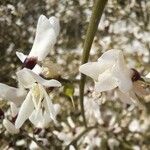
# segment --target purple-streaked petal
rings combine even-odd
[[[16,129],[17,128],[20,128],[24,122],[28,119],[32,112],[33,112],[34,106],[32,99],[32,94],[30,90],[26,98],[21,106],[21,107],[18,114],[15,124]]]

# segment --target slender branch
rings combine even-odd
[[[73,140],[68,144],[64,150],[68,150],[71,145],[75,145],[79,139],[83,137],[86,133],[97,127],[98,126],[93,126],[91,127],[86,128],[82,133],[81,133]]]
[[[48,148],[44,146],[40,143],[33,137],[29,136],[26,132],[25,134],[25,131],[22,131],[22,135],[28,139],[35,142],[42,150],[50,150]]]
[[[101,18],[104,8],[106,4],[107,0],[96,0],[92,11],[92,14],[86,35],[85,41],[84,43],[82,59],[82,64],[86,63],[88,60],[91,47],[94,37],[98,27],[99,22]],[[81,111],[83,118],[85,127],[87,127],[86,118],[85,119],[84,108],[84,87],[86,79],[86,76],[82,74],[81,73],[80,88],[80,101]]]

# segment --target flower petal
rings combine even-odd
[[[41,108],[37,113],[36,111],[38,110],[34,110],[29,118],[32,123],[38,128],[43,128],[47,127],[49,123],[52,119],[50,117],[49,112],[48,114],[45,110],[44,113]]]
[[[5,99],[14,103],[18,106],[20,105],[25,97],[26,93],[26,91],[20,88],[17,88],[11,87],[7,85],[0,83],[0,98]]]
[[[16,117],[17,113],[18,115],[18,110],[19,110],[17,106],[13,103],[10,103],[10,105],[11,113],[12,117]]]
[[[102,66],[101,65],[99,62],[89,62],[87,63],[86,63],[80,66],[79,69],[80,72],[94,79],[94,80],[98,80],[98,78],[99,74],[103,72],[104,67]]]
[[[27,120],[33,111],[34,107],[34,105],[32,99],[32,94],[30,90],[26,98],[21,106],[20,110],[19,111],[18,116],[16,120],[15,125],[16,128],[20,128],[22,125],[26,120],[26,118]]]
[[[21,60],[22,64],[24,62],[27,57],[27,55],[24,55],[24,54],[20,52],[16,52],[17,57]]]
[[[32,70],[33,72],[39,75],[42,71],[42,67],[37,64],[36,64],[34,68]]]
[[[43,15],[42,14],[39,18],[37,26],[35,39],[33,45],[33,46],[29,55],[30,56],[38,57],[38,60],[41,61],[47,56],[49,52],[53,47],[56,42],[57,35],[54,28],[53,27],[48,19]]]
[[[98,62],[103,64],[107,70],[110,66],[111,68],[116,62],[118,58],[119,54],[121,51],[121,50],[120,50],[113,49],[109,50],[102,54],[100,58],[99,57]]]
[[[53,16],[49,18],[49,20],[51,24],[55,31],[56,35],[57,37],[60,31],[60,26],[59,19]]]
[[[50,87],[60,87],[61,85],[62,84],[58,81],[53,79],[49,80],[46,80],[44,79],[40,76],[35,73],[31,70],[26,68],[23,69],[17,72],[18,80],[19,78],[20,82],[25,86],[23,87],[27,87],[27,88],[32,86],[33,84],[33,83],[37,82],[43,85],[43,86]]]
[[[97,92],[101,92],[111,90],[117,87],[118,85],[118,83],[114,77],[112,76],[111,71],[112,70],[106,70],[104,73],[100,74],[98,78],[98,82],[95,82],[95,91]]]
[[[54,121],[56,121],[56,115],[57,115],[53,104],[50,97],[42,86],[41,85],[41,90],[42,90],[45,98],[43,102],[45,104],[43,104],[46,110],[49,114],[50,116],[53,120]]]
[[[132,103],[136,104],[138,101],[138,100],[135,94],[132,90],[130,92],[124,93],[119,90],[117,90],[118,97],[119,97],[121,101],[125,104],[134,104]]]
[[[113,69],[113,73],[112,73],[114,77],[118,80],[118,85],[119,89],[123,92],[127,92],[131,90],[132,86],[131,75],[130,76],[130,71],[127,67],[124,61],[124,58],[122,52],[120,52],[119,55],[118,59],[116,63],[116,64]]]
[[[24,87],[25,88],[31,88],[32,86],[36,81],[29,72],[28,70],[30,70],[25,68],[21,70],[20,70],[16,73],[17,75],[18,80],[20,85]]]
[[[133,102],[132,102],[130,97],[128,93],[124,93],[119,90],[117,90],[117,94],[121,101],[125,104],[133,104]]]
[[[19,129],[16,129],[14,124],[12,124],[9,120],[5,118],[3,121],[3,124],[6,129],[9,133],[15,134],[19,133]]]

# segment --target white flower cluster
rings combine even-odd
[[[56,123],[56,117],[59,112],[60,108],[60,104],[53,104],[50,96],[46,91],[51,87],[60,87],[61,83],[58,81],[53,79],[49,80],[44,79],[41,75],[43,71],[40,61],[41,63],[49,53],[49,51],[53,48],[60,30],[59,20],[54,17],[47,18],[43,15],[41,15],[38,21],[34,43],[29,55],[25,55],[20,52],[16,52],[17,57],[20,59],[23,65],[23,69],[16,72],[17,79],[18,83],[18,88],[11,87],[7,85],[0,83],[0,98],[10,101],[11,114],[13,118],[16,118],[14,123],[8,120],[6,116],[3,123],[8,132],[15,134],[19,132],[19,130],[26,120],[29,119],[35,127],[39,128],[43,128],[47,127],[52,120]],[[126,65],[123,54],[121,50],[112,49],[107,51],[95,62],[89,62],[80,66],[79,71],[84,74],[94,79],[95,85],[95,94],[99,96],[101,92],[107,91],[111,90],[116,89],[118,95],[121,100],[125,103],[132,103],[136,104],[138,101],[137,95],[145,95],[148,93],[142,87],[140,81],[139,83],[140,76],[135,69],[129,69]],[[99,105],[92,99],[87,96],[84,101],[85,113],[86,119],[88,120],[88,124],[92,125],[97,123],[99,124],[103,124],[103,121]],[[59,140],[63,141],[65,146],[69,144],[73,139],[73,135],[67,127],[64,127],[68,130],[63,132],[53,131],[53,133],[57,136]],[[87,145],[87,149],[92,149],[96,146],[99,146],[101,141],[99,137],[95,138],[96,135],[96,131],[92,132],[85,138],[83,143],[90,143]],[[71,119],[72,118],[68,118],[68,122],[71,128],[76,132],[76,136],[79,134],[82,128],[79,126],[79,130]],[[109,138],[108,145],[118,145],[118,141]],[[110,122],[111,125],[115,122],[116,116]],[[132,130],[132,126],[136,124],[134,121],[130,126],[130,130]],[[70,145],[70,149],[74,149],[74,147]],[[57,69],[59,68],[53,67]]]
[[[54,87],[60,87],[61,83],[58,81],[53,79],[49,80],[44,79],[40,75],[42,72],[42,67],[37,63],[43,61],[53,47],[56,42],[60,29],[59,20],[55,17],[46,18],[43,14],[39,18],[37,26],[35,39],[31,50],[28,56],[16,51],[16,54],[23,64],[24,68],[16,72],[19,87],[17,88],[11,87],[7,85],[0,83],[0,98],[7,100],[11,102],[11,107],[12,117],[16,117],[15,123],[10,122],[6,117],[3,122],[3,123],[7,130],[12,133],[18,133],[20,128],[23,124],[28,118],[36,127],[42,128],[47,126],[50,121],[56,122],[56,116],[58,113],[60,108],[59,104],[53,104],[51,100],[50,96],[46,91],[47,88]]]

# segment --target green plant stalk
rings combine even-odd
[[[96,0],[93,7],[91,19],[90,17],[90,23],[89,23],[87,31],[85,40],[83,48],[82,63],[83,64],[87,62],[88,60],[90,51],[94,37],[97,30],[98,26],[100,20],[104,9],[107,2],[107,0]],[[84,110],[84,89],[86,78],[87,77],[83,74],[81,74],[80,85],[80,101],[81,111],[83,118],[85,127],[87,127],[87,126]]]

